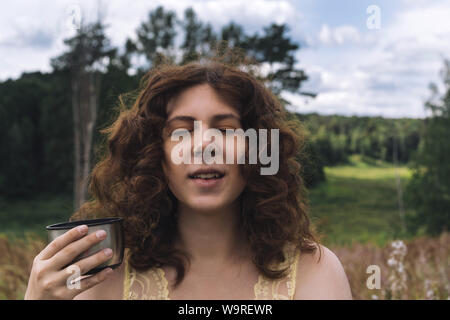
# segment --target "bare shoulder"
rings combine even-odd
[[[314,253],[301,253],[297,264],[296,289],[294,297],[295,300],[333,300],[331,299],[343,300],[352,299],[351,289],[343,267],[339,259],[331,250],[324,246],[319,244]]]
[[[97,285],[81,293],[74,298],[74,300],[121,300],[123,297],[123,285],[125,273],[124,262],[118,268],[114,269],[112,274],[105,280]]]

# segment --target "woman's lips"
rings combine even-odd
[[[203,188],[209,188],[216,187],[221,184],[225,177],[224,175],[223,177],[219,178],[207,179],[195,178],[191,178],[189,179],[195,186]]]

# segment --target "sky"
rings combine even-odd
[[[96,20],[99,4],[103,9],[105,22],[108,27],[106,32],[113,45],[122,48],[127,37],[134,39],[136,29],[147,17],[150,11],[162,4],[165,9],[174,10],[180,19],[185,9],[192,6],[201,21],[211,23],[216,32],[231,21],[241,25],[247,34],[262,33],[263,28],[273,22],[287,24],[290,30],[288,34],[300,47],[296,54],[297,67],[304,70],[309,78],[302,86],[301,90],[317,93],[317,97],[312,99],[296,94],[285,93],[284,97],[292,103],[291,110],[303,113],[336,114],[344,115],[422,118],[428,115],[423,105],[431,95],[428,84],[435,83],[443,90],[442,83],[439,73],[443,66],[444,57],[450,59],[450,0],[404,0],[390,1],[342,0],[338,1],[310,0],[297,1],[293,0],[217,0],[189,1],[185,0],[85,1],[68,0],[52,1],[48,0],[30,1],[17,0],[0,2],[0,81],[19,78],[21,73],[34,71],[51,72],[50,59],[67,50],[62,40],[74,34],[73,17],[78,15],[89,21]]]

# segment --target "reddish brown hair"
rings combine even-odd
[[[89,191],[93,196],[93,200],[86,202],[70,219],[90,218],[102,216],[120,216],[124,218],[126,238],[126,247],[130,249],[130,265],[139,270],[167,265],[175,267],[177,271],[176,286],[184,277],[188,256],[173,245],[177,234],[177,200],[168,187],[168,183],[162,169],[163,153],[162,131],[167,118],[166,107],[169,100],[184,90],[195,85],[208,84],[224,99],[237,108],[241,116],[243,129],[279,129],[279,172],[275,175],[260,175],[260,164],[244,164],[241,171],[247,183],[241,198],[240,225],[252,251],[254,264],[264,276],[274,279],[285,276],[287,270],[271,269],[270,264],[284,261],[283,247],[287,244],[293,244],[303,252],[312,252],[319,248],[315,233],[311,226],[307,213],[306,191],[300,173],[301,166],[295,159],[304,144],[303,130],[299,122],[288,120],[288,114],[275,96],[258,80],[250,73],[225,63],[210,60],[206,63],[192,62],[183,66],[163,64],[147,73],[143,80],[139,94],[131,108],[124,108],[112,125],[100,132],[107,134],[107,150],[90,175]]]

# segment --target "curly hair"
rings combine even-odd
[[[173,266],[177,272],[175,287],[184,279],[186,264],[190,262],[187,253],[174,246],[177,235],[177,199],[169,189],[167,179],[162,170],[162,164],[164,156],[162,131],[167,118],[166,108],[168,101],[189,87],[207,83],[224,99],[237,108],[241,117],[243,129],[279,129],[279,171],[274,175],[260,175],[261,164],[244,164],[239,167],[247,183],[241,195],[240,227],[251,248],[253,262],[261,274],[271,279],[278,279],[286,275],[287,268],[279,270],[270,266],[286,260],[283,248],[290,243],[303,252],[313,252],[318,249],[318,237],[307,215],[307,191],[300,173],[301,165],[296,159],[305,144],[304,131],[300,122],[289,118],[289,114],[277,98],[264,84],[251,73],[228,63],[210,59],[206,62],[195,61],[181,66],[165,62],[150,70],[142,79],[138,95],[131,107],[123,108],[114,123],[99,132],[106,134],[106,151],[91,173],[89,179],[89,191],[94,198],[84,203],[72,216],[71,220],[108,216],[124,217],[125,245],[130,251],[129,263],[138,270],[145,270],[154,267]]]

